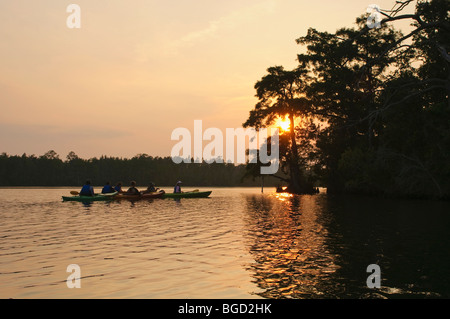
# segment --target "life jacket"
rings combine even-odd
[[[87,184],[83,186],[80,192],[80,195],[83,196],[92,196],[92,186]]]
[[[102,188],[102,192],[103,194],[108,193],[114,193],[114,190],[111,185],[105,185],[103,189]]]
[[[181,193],[181,187],[178,185],[177,184],[174,188],[174,193]]]

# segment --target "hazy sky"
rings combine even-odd
[[[118,0],[0,0],[0,152],[41,155],[53,148],[63,159],[70,150],[85,158],[104,155],[130,157],[140,153],[167,157],[176,141],[171,141],[171,132],[178,127],[185,127],[193,131],[193,120],[203,120],[203,128],[216,127],[221,129],[241,127],[256,101],[254,85],[265,73],[268,67],[280,64],[290,69],[296,66],[296,54],[305,50],[294,42],[299,37],[305,35],[309,27],[332,32],[341,27],[353,25],[356,17],[364,13],[369,4],[375,3],[384,9],[390,9],[395,0],[167,0],[163,1],[137,0],[130,1]],[[81,7],[81,29],[68,29],[66,7],[73,2]]]

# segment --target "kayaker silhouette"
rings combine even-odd
[[[128,189],[126,193],[128,194],[135,195],[140,195],[140,191],[136,188],[136,182],[134,181],[131,182],[131,187]]]
[[[82,188],[79,194],[81,196],[93,196],[95,195],[93,187],[92,188],[90,180],[87,180],[85,184]]]
[[[150,193],[157,192],[159,188],[155,188],[155,184],[152,182],[151,181],[148,187],[145,191],[141,192],[144,194]]]
[[[114,193],[115,191],[113,187],[111,186],[109,181],[105,183],[105,185],[102,190],[102,194]]]
[[[114,190],[118,192],[119,193],[123,193],[122,188],[122,182],[118,182],[114,188]]]
[[[181,190],[181,186],[182,182],[180,181],[178,181],[174,188],[174,193],[179,193],[183,192]]]

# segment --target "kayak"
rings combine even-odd
[[[134,195],[123,193],[117,195],[114,199],[119,199],[119,200],[123,199],[128,200],[134,200],[149,199],[162,198],[164,194],[164,190],[159,192],[146,193],[138,195]]]
[[[205,191],[201,192],[197,191],[196,192],[192,192],[174,193],[165,193],[163,196],[163,198],[205,198],[209,196],[212,192],[213,191]]]
[[[115,193],[105,194],[97,194],[93,196],[79,196],[81,195],[73,196],[62,196],[63,201],[78,201],[82,202],[99,201],[105,201],[114,199],[115,197],[118,193],[116,191]]]

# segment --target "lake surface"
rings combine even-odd
[[[273,189],[266,189],[264,194],[257,188],[214,188],[210,198],[172,200],[95,202],[89,205],[76,202],[62,202],[61,196],[79,188],[55,189],[0,189],[0,298],[221,298],[450,298],[450,202],[390,200],[321,194],[300,196],[273,193]],[[381,288],[368,289],[366,282],[368,276],[367,267],[375,263],[381,268]],[[77,264],[81,269],[80,289],[68,289],[67,282],[67,266]]]

